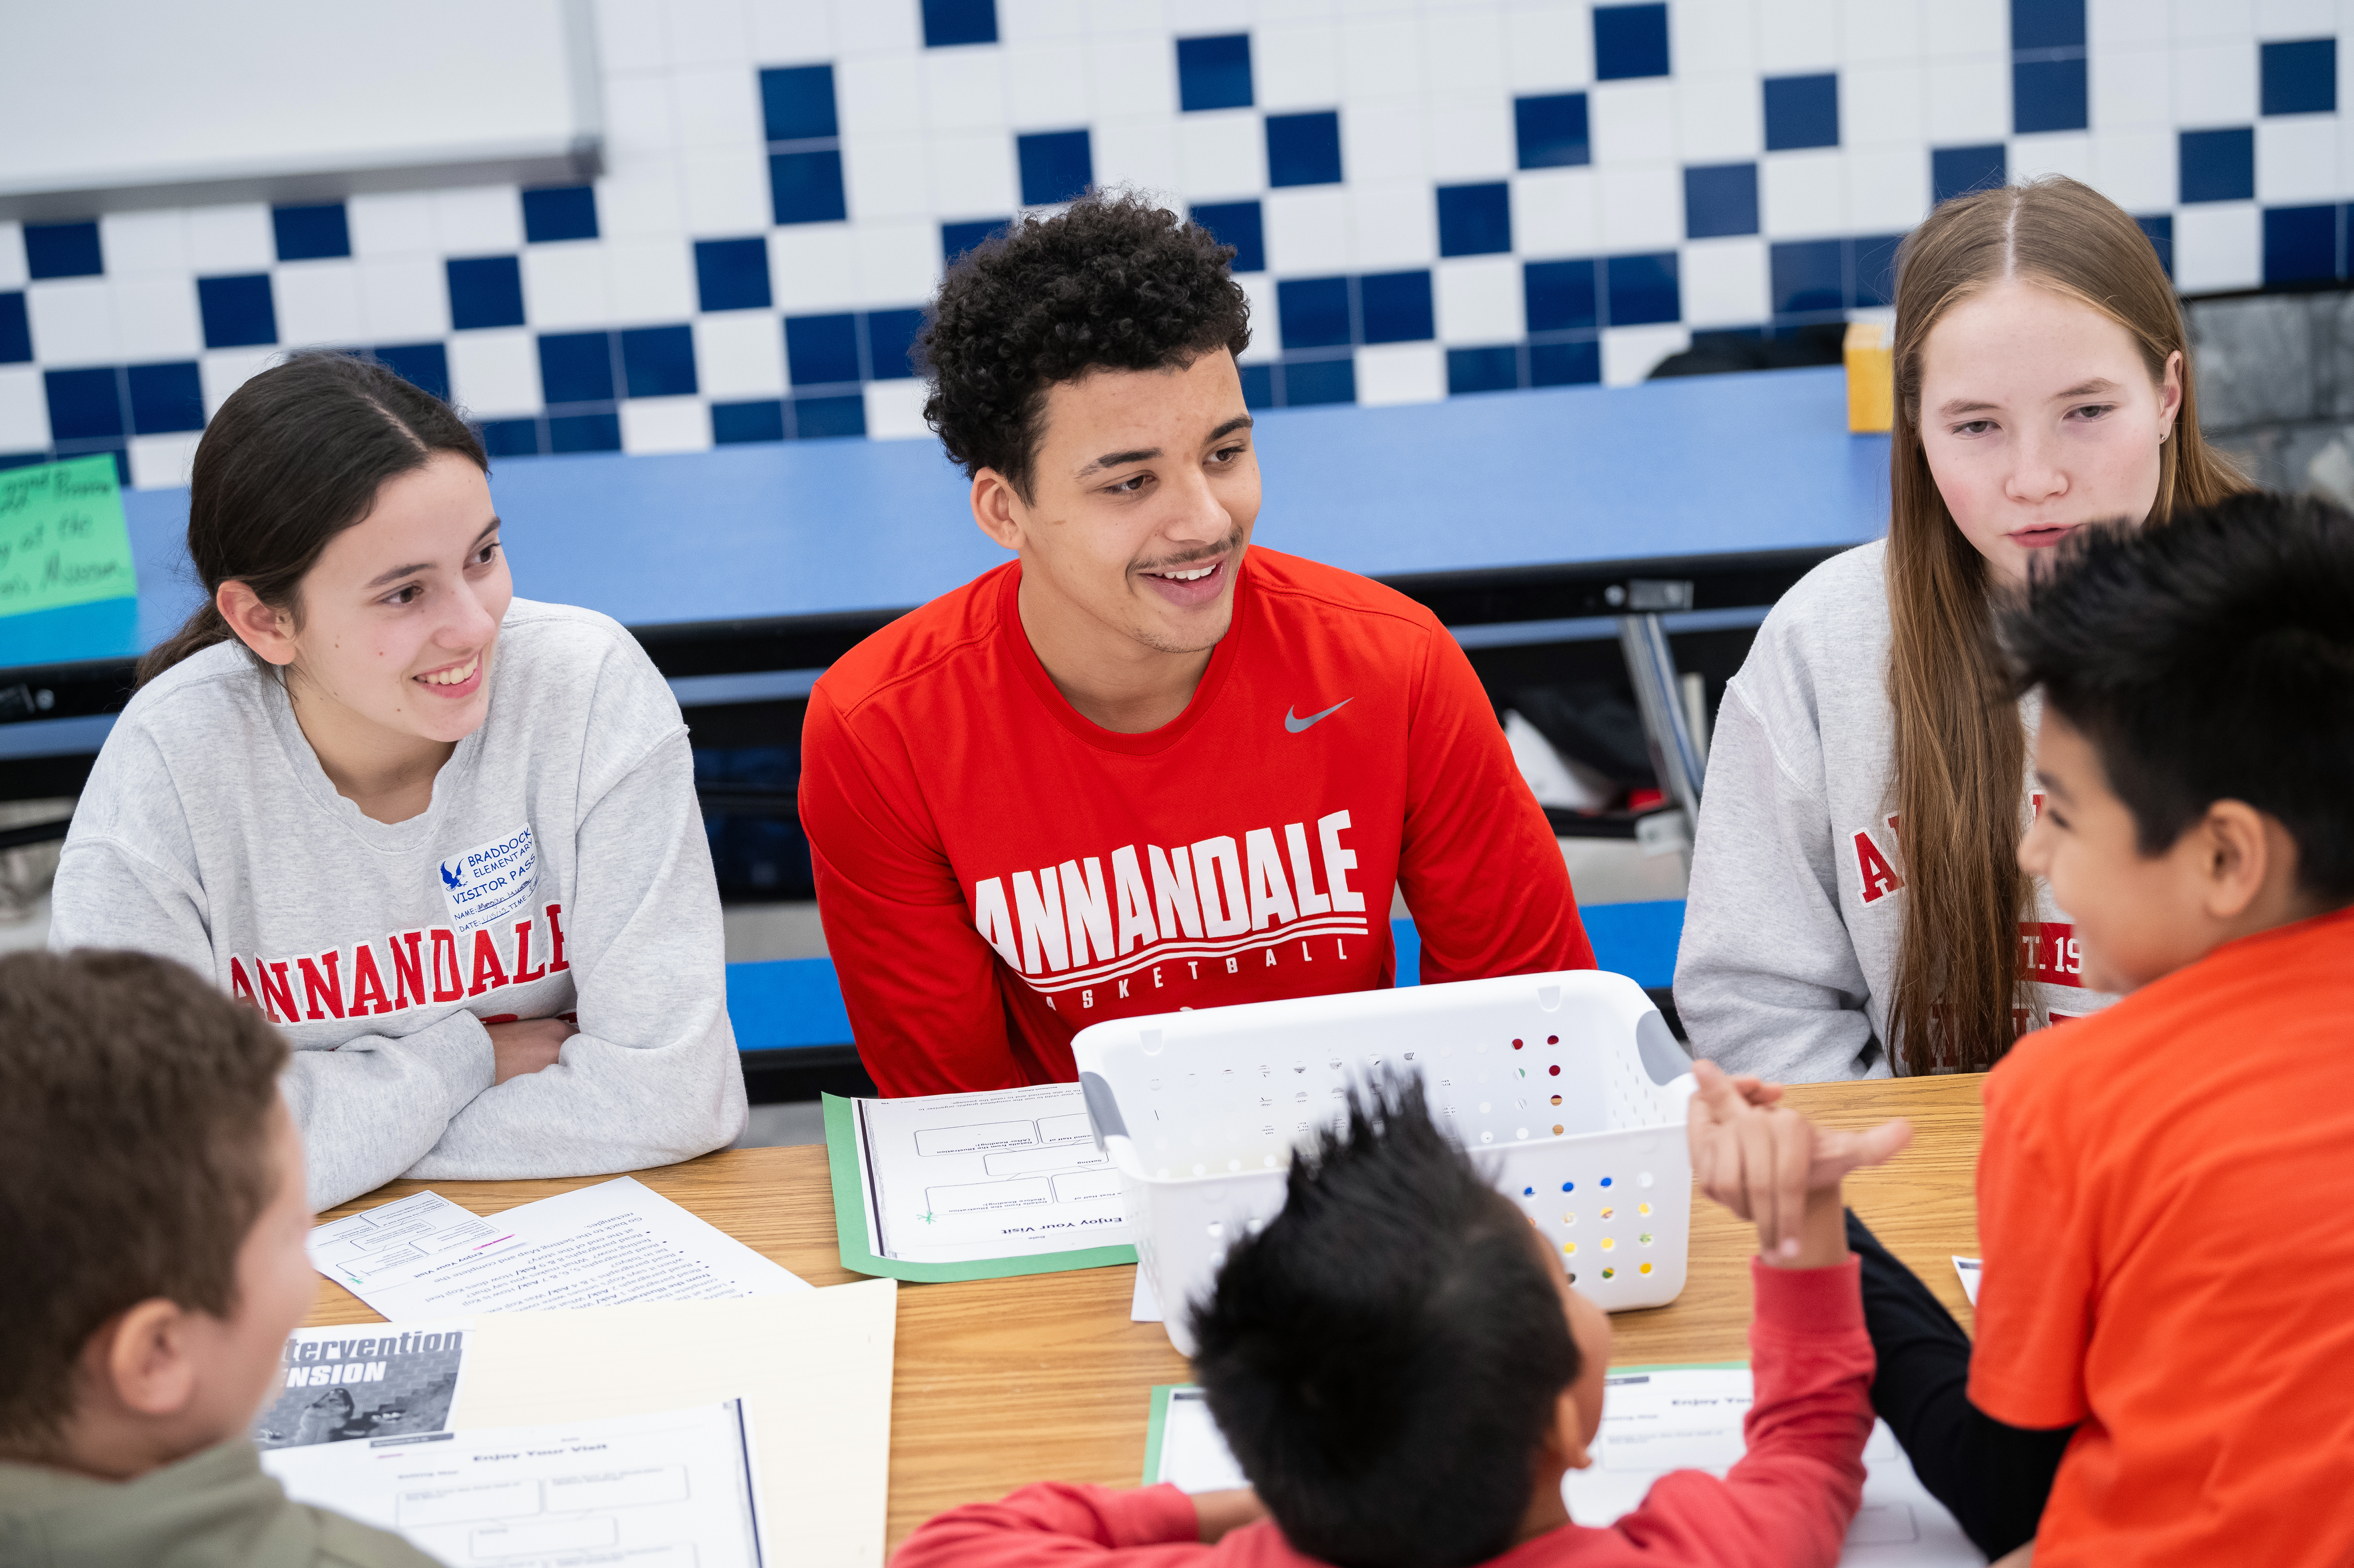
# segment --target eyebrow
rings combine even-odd
[[[1083,478],[1091,473],[1133,462],[1147,461],[1164,455],[1159,447],[1119,451],[1101,455],[1076,471],[1074,478]],[[1239,429],[1253,428],[1256,422],[1250,415],[1245,414],[1229,419],[1211,431],[1207,440],[1214,442]]]
[[[2094,377],[2053,395],[2050,402],[2116,391],[2118,384],[2103,377]],[[1988,401],[1957,398],[1941,405],[1937,410],[1938,418],[1951,418],[1963,414],[1985,411],[1999,411],[2001,406]]]
[[[434,563],[419,562],[401,566],[380,574],[366,585],[367,588],[372,589],[387,585],[397,579],[417,572],[430,569]],[[474,546],[479,547],[482,542],[502,526],[501,520],[495,515],[473,541]]]

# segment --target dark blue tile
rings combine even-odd
[[[2137,217],[2136,221],[2152,245],[2168,277],[2172,278],[2172,214]]]
[[[2014,133],[2021,134],[2087,129],[2088,123],[2087,63],[2080,52],[2070,58],[2015,61],[2012,68]]]
[[[753,237],[729,239],[698,240],[694,245],[700,311],[706,312],[769,307],[772,301],[767,246],[763,238]]]
[[[376,360],[416,387],[447,401],[450,397],[450,379],[446,349],[440,341],[409,344],[376,346],[372,352]]]
[[[710,408],[714,444],[735,444],[784,440],[785,437],[783,401],[771,399],[714,405]]]
[[[2261,47],[2261,111],[2264,116],[2336,111],[2336,49],[2334,37],[2313,39],[2264,43]]]
[[[1512,389],[1519,386],[1518,350],[1515,345],[1503,344],[1481,347],[1450,348],[1447,355],[1449,396]]]
[[[545,402],[548,406],[609,401],[615,397],[610,334],[603,331],[539,335],[538,347]]]
[[[2000,143],[1932,150],[1933,205],[1975,190],[1999,186],[2007,182],[2007,148]]]
[[[1267,364],[1239,366],[1240,384],[1246,408],[1256,410],[1276,407],[1273,381],[1274,366]]]
[[[1593,13],[1594,53],[1596,79],[1606,80],[1665,76],[1670,73],[1668,8],[1665,3],[1596,6]]]
[[[577,185],[524,189],[521,198],[527,243],[538,243],[596,238],[599,233],[593,185]]]
[[[2344,274],[2340,225],[2343,208],[2334,205],[2266,209],[2263,212],[2264,283],[2269,287],[2329,281]]]
[[[525,321],[518,260],[513,255],[451,260],[445,264],[453,330],[521,326]]]
[[[206,421],[199,369],[196,361],[133,366],[124,373],[133,433],[143,436],[203,429]]]
[[[952,265],[957,259],[1010,226],[1010,217],[941,223],[941,237],[944,263]]]
[[[1602,380],[1599,341],[1589,341],[1530,344],[1530,385],[1533,387],[1598,384]]]
[[[1354,403],[1356,397],[1353,357],[1345,356],[1323,360],[1284,363],[1284,406],[1292,407]]]
[[[1600,323],[1596,263],[1586,260],[1528,262],[1524,267],[1524,309],[1527,329],[1532,333],[1593,328]]]
[[[22,291],[0,292],[0,364],[30,362],[33,356],[25,296]]]
[[[866,428],[863,396],[854,395],[800,397],[791,399],[795,439],[805,440],[864,436]]]
[[[1516,98],[1514,106],[1518,166],[1523,169],[1588,164],[1591,161],[1587,96],[1583,92]]]
[[[1278,307],[1282,347],[1288,350],[1347,345],[1352,342],[1348,278],[1331,278],[1280,281],[1278,284]]]
[[[1834,72],[1812,75],[1767,79],[1763,82],[1766,146],[1769,152],[1839,145],[1838,78]]]
[[[534,417],[483,421],[478,429],[486,454],[493,459],[537,456],[543,452],[539,418]]]
[[[1670,323],[1681,319],[1680,282],[1677,253],[1670,252],[1608,258],[1604,263],[1606,320],[1609,325],[1621,326]]]
[[[334,203],[273,207],[272,217],[277,260],[286,261],[348,257],[351,253],[345,205]]]
[[[1842,241],[1835,239],[1777,242],[1769,247],[1769,283],[1772,312],[1777,316],[1845,310],[1848,294]]]
[[[875,380],[907,379],[917,376],[913,359],[917,340],[923,327],[925,312],[919,308],[904,308],[869,313],[864,317],[868,346],[866,366],[868,377]]]
[[[1850,289],[1847,303],[1850,308],[1880,307],[1893,304],[1897,255],[1903,235],[1853,238],[1843,242]]]
[[[2087,42],[2084,0],[2009,0],[2011,47],[2014,51],[2069,48],[2083,48]]]
[[[684,324],[622,330],[619,334],[623,370],[624,396],[634,397],[693,395],[699,390],[691,329]]]
[[[1759,228],[1757,167],[1753,162],[1729,164],[1687,167],[1683,173],[1687,238],[1693,239],[1757,234]]]
[[[2179,200],[2185,204],[2253,199],[2254,195],[2253,127],[2179,132]]]
[[[1313,112],[1267,116],[1265,122],[1269,185],[1276,187],[1340,183],[1343,176],[1337,111]]]
[[[1024,134],[1017,137],[1017,161],[1023,205],[1034,207],[1062,203],[1082,196],[1093,180],[1089,132],[1083,130]]]
[[[59,441],[88,439],[118,438],[127,434],[122,386],[115,367],[46,371],[44,378],[52,440]]]
[[[1498,183],[1438,187],[1437,194],[1440,253],[1442,257],[1504,253],[1512,249],[1509,185]]]
[[[823,148],[770,154],[769,160],[774,222],[780,225],[844,220],[847,217],[840,150]]]
[[[821,64],[797,67],[766,69],[758,72],[766,139],[772,143],[835,137],[839,134],[832,65]]]
[[[1223,244],[1233,246],[1236,253],[1228,265],[1233,273],[1262,272],[1266,267],[1262,206],[1257,200],[1232,203],[1197,205],[1191,208],[1190,218]]]
[[[1431,274],[1426,270],[1363,276],[1358,281],[1363,342],[1369,344],[1429,341],[1435,334]]]
[[[936,48],[993,43],[999,39],[994,0],[922,0],[921,9],[926,48]]]
[[[278,340],[270,281],[267,273],[197,280],[200,312],[207,347],[214,349],[273,344]]]
[[[25,225],[22,231],[29,277],[34,280],[103,274],[102,256],[98,226],[94,221]]]
[[[785,318],[784,327],[790,381],[797,386],[857,382],[861,380],[856,316],[846,313]]]
[[[596,412],[547,418],[548,449],[554,454],[622,450],[620,430],[617,412]]]
[[[1247,107],[1254,102],[1248,34],[1177,39],[1177,58],[1182,111],[1193,111]]]

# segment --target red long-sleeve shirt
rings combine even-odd
[[[1234,619],[1183,714],[1161,728],[1137,736],[1103,729],[1074,710],[1045,673],[1019,622],[1017,562],[924,606],[859,645],[817,682],[804,724],[801,800],[825,929],[863,1062],[887,1097],[1073,1080],[1072,1035],[1108,1018],[1390,986],[1394,971],[1387,916],[1394,885],[1403,887],[1422,937],[1422,979],[1441,981],[1593,966],[1562,857],[1464,654],[1431,613],[1398,593],[1349,573],[1253,546],[1237,574]]]
[[[1654,1483],[1640,1507],[1605,1528],[1564,1524],[1490,1560],[1490,1568],[1798,1568],[1836,1563],[1862,1492],[1862,1451],[1874,1422],[1867,1395],[1875,1361],[1863,1324],[1857,1263],[1851,1258],[1840,1267],[1785,1271],[1753,1263],[1756,1314],[1751,1331],[1755,1398],[1745,1421],[1746,1454],[1722,1480],[1700,1471],[1675,1471]],[[942,1514],[916,1531],[891,1561],[894,1568],[1315,1568],[1314,1561],[1292,1550],[1272,1520],[1234,1530],[1214,1545],[1202,1544],[1192,1499],[1169,1484],[1131,1490],[1048,1483],[1023,1489],[998,1503],[969,1505]]]

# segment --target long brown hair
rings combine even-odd
[[[1961,196],[1939,207],[1904,240],[1900,251],[1893,349],[1896,409],[1892,442],[1892,514],[1884,569],[1893,630],[1887,686],[1893,711],[1893,789],[1906,893],[1896,980],[1886,1017],[1896,1067],[1908,1073],[1984,1070],[2009,1049],[2024,1003],[2017,924],[2031,901],[2031,884],[2017,865],[2026,740],[1992,631],[1987,563],[1956,525],[1929,470],[1920,431],[1923,348],[1932,330],[1955,305],[2007,279],[2026,281],[2082,302],[2131,334],[2155,382],[2179,352],[2181,404],[2160,455],[2160,483],[2147,522],[2159,524],[2178,505],[2208,503],[2251,486],[2201,439],[2188,344],[2179,302],[2149,241],[2131,217],[2089,186],[2062,176]]]
[[[439,450],[460,454],[488,472],[487,458],[476,437],[451,407],[382,366],[345,353],[312,351],[254,376],[228,396],[207,427],[192,462],[187,549],[207,599],[180,629],[140,660],[135,681],[140,686],[200,650],[235,635],[217,607],[222,583],[242,579],[272,609],[299,609],[299,585],[334,537],[367,516],[385,481],[424,466]]]

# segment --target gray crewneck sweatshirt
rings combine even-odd
[[[493,655],[488,717],[440,769],[426,810],[398,824],[372,821],[334,789],[301,730],[278,676],[232,641],[196,653],[137,693],[111,733],[79,804],[56,876],[50,945],[133,948],[183,961],[281,1025],[295,1051],[284,1085],[306,1142],[311,1202],[324,1208],[399,1176],[495,1179],[602,1173],[673,1162],[729,1143],[746,1119],[744,1086],[726,1008],[722,920],[684,728],[673,695],[633,638],[604,615],[514,599]],[[486,1022],[575,1014],[579,1028],[553,1066],[496,1085]]]
[[[1734,1070],[1793,1083],[1892,1074],[1886,1013],[1895,978],[1903,906],[1903,858],[1893,818],[1893,715],[1885,685],[1891,638],[1882,540],[1845,552],[1810,571],[1768,614],[1740,672],[1727,685],[1711,747],[1674,991],[1693,1051]],[[2080,987],[2081,958],[2073,927],[2039,879],[2032,915],[2020,929],[2033,1011],[2055,1019],[2092,1012],[2115,999]],[[2031,776],[2022,783],[2021,831],[2039,804]],[[2031,735],[2039,706],[2031,694],[2020,708]]]

